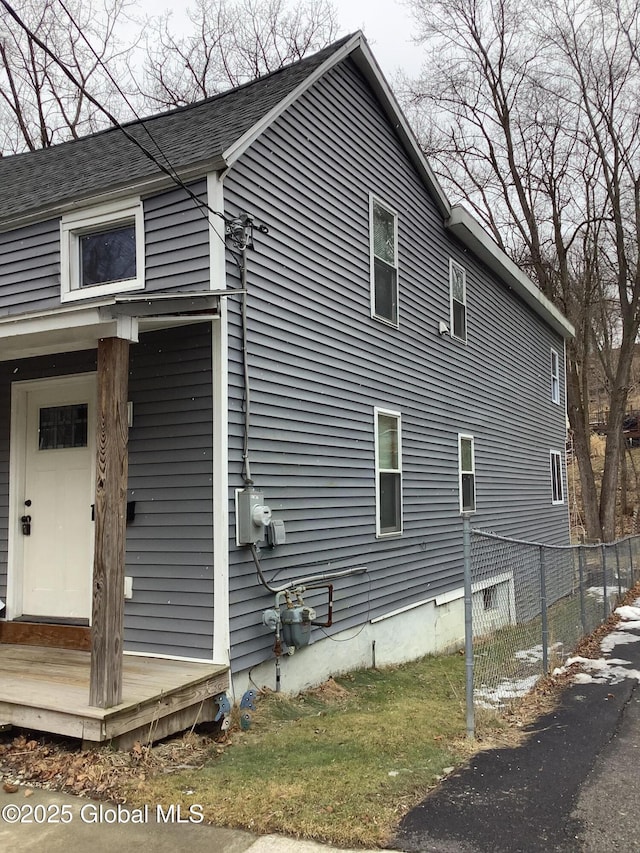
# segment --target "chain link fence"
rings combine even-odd
[[[582,637],[590,633],[609,616],[620,598],[640,577],[640,536],[631,536],[611,544],[583,545],[561,547],[542,545],[506,538],[476,530],[470,536],[471,621],[473,641],[473,700],[476,707],[499,709],[530,690],[540,677],[566,661]]]

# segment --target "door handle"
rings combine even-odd
[[[27,536],[31,535],[31,515],[25,515],[21,517],[22,531],[23,535]]]

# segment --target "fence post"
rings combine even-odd
[[[619,603],[622,596],[622,590],[620,569],[620,565],[619,544],[621,543],[616,542],[615,546],[616,564],[617,579],[618,591],[618,598],[616,603]]]
[[[542,627],[542,663],[544,676],[548,673],[548,617],[547,610],[546,587],[544,546],[540,545],[539,550],[540,576],[540,599]]]
[[[472,608],[472,582],[471,559],[471,522],[468,514],[463,514],[463,545],[464,567],[464,602],[465,624],[465,684],[466,706],[466,733],[468,738],[473,739],[475,734],[473,683],[473,631]]]
[[[581,617],[582,635],[586,637],[587,631],[585,597],[584,578],[584,548],[578,545],[579,592],[580,598],[580,609]]]
[[[634,580],[633,552],[633,536],[631,536],[628,541],[629,543],[630,572],[630,589],[635,585]]]
[[[471,519],[465,512],[462,517],[462,538],[464,558],[464,649],[465,671],[465,692],[467,707],[467,737],[471,739],[475,738],[475,725],[473,701],[473,589],[471,579]]]
[[[608,608],[608,594],[606,572],[606,546],[601,544],[602,569],[603,583],[604,612],[603,620],[606,621],[609,615]]]

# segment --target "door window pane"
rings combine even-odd
[[[88,408],[87,404],[76,404],[64,406],[41,408],[39,414],[39,450],[45,450],[69,448],[87,447]]]

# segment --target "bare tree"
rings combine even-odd
[[[640,146],[638,32],[640,2],[626,0],[408,0],[418,26],[417,40],[431,49],[422,79],[403,83],[403,97],[419,128],[427,152],[446,185],[470,205],[503,249],[521,265],[576,326],[576,337],[568,349],[568,410],[580,472],[587,533],[592,537],[614,538],[617,481],[623,441],[622,429],[634,347],[640,322],[638,264],[640,241]],[[611,398],[602,487],[598,495],[590,455],[588,366],[593,357],[601,360]]]
[[[338,28],[335,9],[329,0],[309,0],[292,6],[284,0],[240,0],[234,3],[227,0],[197,0],[187,13],[192,26],[185,36],[175,35],[171,13],[150,23],[145,71],[144,93],[148,103],[164,106],[182,105],[210,96],[275,70],[325,46],[337,37]]]
[[[86,95],[86,91],[120,121],[164,107],[187,104],[275,70],[329,44],[337,35],[336,13],[329,0],[308,0],[293,5],[283,0],[198,0],[188,14],[190,24],[185,35],[176,35],[171,14],[142,21],[129,16],[134,0],[0,0],[0,154],[39,149],[104,128],[109,123],[103,112]],[[75,86],[60,67],[61,62],[81,86]],[[24,28],[9,13],[5,1],[16,11]],[[35,39],[48,46],[44,52]]]
[[[52,57],[39,48],[4,7],[0,5],[0,152],[15,153],[26,149],[33,150],[95,131],[107,124],[104,116],[64,74]],[[127,63],[133,45],[119,47],[119,32],[126,22],[129,0],[21,0],[13,6],[26,25],[67,67],[78,81],[106,106],[115,108],[121,117],[132,116],[114,83],[117,78],[120,89],[133,89]]]

